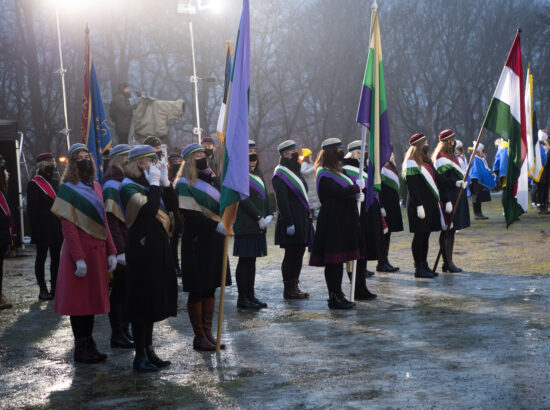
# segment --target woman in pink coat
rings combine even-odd
[[[96,182],[96,171],[94,163],[86,146],[82,144],[73,144],[68,151],[69,161],[55,201],[52,207],[52,212],[61,218],[64,239],[61,254],[54,309],[59,315],[69,315],[75,340],[74,362],[96,363],[106,359],[107,355],[99,352],[92,337],[94,315],[108,313],[110,309],[109,303],[108,272],[112,272],[116,266],[116,249],[111,236],[104,209],[101,185]]]

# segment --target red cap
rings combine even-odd
[[[168,155],[168,160],[182,159],[182,157],[180,153],[176,152],[173,152]]]
[[[201,139],[201,144],[207,143],[211,144],[215,144],[215,140],[212,138],[208,136],[206,136]]]
[[[417,133],[416,133],[409,138],[409,145],[412,145],[426,138],[426,137],[423,133],[419,132]]]
[[[449,139],[455,135],[454,131],[451,130],[451,129],[447,129],[440,132],[438,137],[439,139],[439,141],[444,141]]]
[[[41,153],[37,155],[36,160],[36,162],[44,161],[47,160],[54,159],[54,155],[53,154],[49,152],[44,152],[46,153]]]

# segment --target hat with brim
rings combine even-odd
[[[183,159],[185,159],[191,155],[198,152],[205,152],[205,150],[201,145],[196,143],[192,143],[186,147],[182,150],[182,155]]]
[[[294,140],[286,140],[278,145],[278,150],[280,154],[281,154],[285,151],[297,148],[297,146]]]
[[[201,139],[201,144],[210,144],[214,145],[216,144],[215,140],[212,137],[206,136]]]
[[[341,148],[342,146],[342,141],[338,138],[331,138],[324,140],[321,145],[321,148],[324,150],[331,148]]]
[[[251,140],[248,140],[248,148],[251,149],[256,149],[257,147],[255,141]]]
[[[81,143],[76,143],[72,145],[71,146],[68,151],[68,155],[69,157],[73,154],[79,151],[84,151],[89,152],[87,146]]]
[[[448,129],[441,131],[438,136],[439,140],[440,141],[444,141],[448,140],[454,136],[455,136],[455,132],[450,129]]]
[[[348,152],[350,152],[356,150],[361,149],[361,145],[362,141],[360,140],[355,140],[348,144],[347,148]]]
[[[423,133],[419,132],[414,134],[409,138],[409,146],[417,143],[421,141],[426,139],[426,137]]]
[[[45,153],[41,153],[37,155],[36,160],[37,163],[42,161],[46,161],[51,160],[55,158],[52,152],[46,152]]]
[[[179,160],[183,159],[182,155],[180,153],[176,152],[173,152],[168,155],[168,160],[171,161],[175,160]]]
[[[129,153],[131,149],[130,145],[126,144],[117,144],[109,153],[110,158],[112,159],[118,156],[125,155],[129,154]]]
[[[152,157],[156,157],[158,158],[157,154],[153,147],[149,145],[137,145],[137,146],[130,150],[129,153],[129,160],[131,161],[135,161],[141,159]]]

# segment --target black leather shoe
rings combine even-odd
[[[355,300],[361,300],[366,301],[373,300],[377,298],[377,295],[372,293],[367,289],[364,291],[358,294],[356,291],[355,296]]]
[[[330,292],[329,294],[328,307],[331,309],[350,309],[354,307],[355,303],[352,302],[343,297],[343,293],[341,291],[339,292]]]
[[[135,371],[142,372],[155,372],[159,370],[159,368],[152,364],[149,360],[146,355],[142,355],[138,356],[135,356],[133,363],[133,368]]]
[[[261,308],[260,306],[252,301],[247,297],[241,296],[238,297],[237,306],[238,308],[248,310],[257,310]]]
[[[416,277],[414,278],[434,278],[433,272],[423,267],[418,267],[420,268],[416,268],[414,276]]]
[[[253,294],[249,296],[249,300],[257,305],[261,308],[267,308],[268,304],[259,300]]]
[[[156,354],[154,350],[151,350],[147,349],[146,352],[147,357],[152,364],[159,368],[166,367],[170,365],[172,363],[169,361],[165,361],[160,359]]]
[[[375,272],[371,271],[367,269],[366,268],[365,275],[366,277],[370,277],[375,275]]]
[[[386,272],[391,273],[396,271],[400,269],[398,268],[396,268],[389,265],[388,263],[384,262],[383,264],[379,263],[376,268],[377,271],[382,272]]]
[[[393,270],[393,272],[399,271],[400,268],[398,267],[393,266],[386,258],[386,264],[389,268]]]
[[[133,341],[129,340],[124,333],[119,333],[121,334],[112,334],[111,339],[111,348],[134,348],[134,344]]]
[[[430,272],[434,277],[438,276],[438,272],[435,271],[430,268],[427,262],[426,261],[423,265],[424,269]]]
[[[463,271],[463,270],[455,266],[453,262],[452,262],[448,264],[443,264],[442,269],[443,272],[455,273],[459,273]]]
[[[130,326],[128,323],[124,323],[122,326],[122,330],[127,339],[128,339],[133,342],[134,340],[132,333],[130,330]]]

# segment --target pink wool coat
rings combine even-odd
[[[116,255],[117,253],[105,215],[107,240],[99,240],[89,235],[67,219],[61,218],[64,240],[62,248],[55,295],[54,311],[61,315],[72,315],[76,316],[102,314],[110,312],[109,295],[109,281],[107,269],[107,255]],[[87,274],[82,278],[77,277],[74,273],[76,269],[76,260],[84,259],[87,266]],[[103,203],[102,187],[95,181],[94,190]]]

